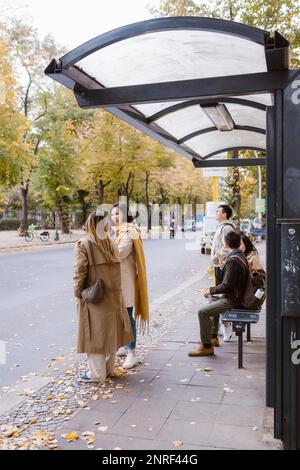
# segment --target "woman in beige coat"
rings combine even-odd
[[[74,293],[76,298],[78,315],[78,330],[77,353],[87,353],[88,367],[88,372],[80,376],[80,380],[84,382],[104,382],[107,374],[112,374],[115,362],[115,352],[133,339],[131,326],[121,292],[121,274],[119,253],[114,243],[107,235],[107,227],[101,227],[102,216],[97,216],[94,211],[87,220],[86,227],[88,238],[91,242],[96,265],[93,263],[88,240],[84,238],[77,242],[75,248],[74,283]],[[104,299],[99,303],[95,304],[85,302],[81,295],[83,289],[94,284],[100,277],[104,290]],[[102,229],[102,236],[99,235]]]

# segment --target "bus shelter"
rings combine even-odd
[[[128,25],[103,34],[81,45],[58,59],[53,59],[45,71],[47,75],[72,90],[80,108],[103,108],[192,161],[196,168],[267,165],[267,356],[266,405],[274,408],[274,436],[282,440],[286,449],[300,449],[300,69],[289,70],[289,43],[278,31],[272,33],[235,22],[203,17],[170,17],[150,20]],[[242,150],[256,150],[260,158],[248,158]],[[227,159],[219,155],[227,151]]]

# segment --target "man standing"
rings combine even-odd
[[[225,247],[224,242],[225,237],[230,231],[235,230],[235,225],[231,219],[233,211],[229,205],[224,204],[218,207],[216,213],[216,220],[220,223],[213,239],[211,254],[212,261],[214,268],[216,285],[220,284],[222,267],[223,267],[227,259],[229,252],[227,248]],[[212,336],[214,345],[219,346],[218,338],[219,318],[217,315],[213,320],[212,329]],[[232,327],[230,323],[225,323],[223,326],[223,341],[230,341],[232,334]]]
[[[198,313],[200,326],[201,346],[189,353],[190,357],[210,356],[214,354],[213,340],[211,330],[211,317],[218,318],[221,313],[233,308],[240,308],[242,305],[248,273],[247,267],[248,263],[246,257],[240,249],[241,237],[238,232],[232,231],[225,236],[225,245],[229,252],[227,260],[221,272],[220,284],[205,290],[204,295],[207,299],[211,295],[222,294],[222,298],[211,303],[200,309]]]

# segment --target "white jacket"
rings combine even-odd
[[[229,254],[229,250],[225,248],[224,241],[226,234],[235,229],[235,225],[231,219],[230,219],[221,223],[215,232],[212,244],[211,255],[212,262],[215,267],[220,267],[221,265],[218,259],[221,256],[225,261]]]

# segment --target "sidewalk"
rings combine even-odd
[[[0,253],[24,250],[25,251],[36,248],[47,247],[52,246],[63,245],[67,243],[73,243],[81,237],[84,233],[84,231],[80,229],[81,230],[72,230],[70,234],[63,234],[59,230],[59,241],[54,241],[55,230],[46,230],[50,233],[50,237],[47,242],[43,242],[38,238],[38,234],[42,231],[40,230],[36,230],[34,239],[30,242],[26,242],[24,237],[20,237],[17,231],[0,231]]]
[[[59,241],[54,241],[55,234],[55,230],[51,229],[52,230],[47,230],[50,234],[49,240],[46,242],[41,241],[38,236],[42,230],[36,230],[34,239],[30,242],[26,242],[24,237],[20,237],[17,231],[0,231],[0,253],[19,251],[26,251],[46,247],[61,246],[59,245],[71,244],[87,234],[83,229],[72,229],[69,234],[62,234],[60,229],[58,230],[59,236]],[[151,236],[158,238],[158,237],[163,235],[158,227],[153,227],[151,234]],[[146,228],[142,227],[141,232],[142,234],[142,238],[148,238],[150,234],[147,234]],[[169,233],[166,229],[163,233],[165,238],[169,238]]]
[[[216,348],[214,357],[202,358],[189,358],[186,353],[195,347],[199,339],[197,312],[203,300],[199,298],[199,279],[173,297],[166,300],[152,309],[151,335],[140,339],[139,353],[143,363],[135,370],[128,371],[123,377],[109,381],[104,387],[78,383],[76,379],[79,370],[84,370],[86,364],[75,365],[56,377],[51,383],[37,392],[31,391],[24,402],[0,419],[0,447],[12,448],[107,449],[147,449],[281,449],[281,444],[272,437],[272,411],[265,407],[265,364],[264,313],[259,323],[252,328],[252,342],[244,345],[244,369],[237,369],[237,338]],[[209,279],[200,284],[209,284]]]

